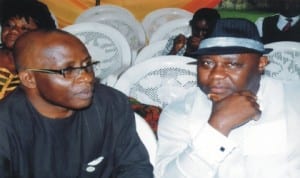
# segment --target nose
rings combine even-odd
[[[215,65],[212,69],[210,75],[211,78],[214,79],[222,79],[226,78],[227,74],[225,67],[221,65]]]
[[[15,26],[10,27],[9,29],[10,33],[18,34],[22,34],[24,32],[23,28],[15,25]]]
[[[202,39],[205,37],[206,33],[206,31],[201,30],[199,33],[199,37]]]
[[[80,69],[80,72],[79,72],[77,80],[81,81],[82,82],[86,82],[91,83],[89,82],[94,82],[95,78],[94,72],[92,71],[88,71],[85,69]]]

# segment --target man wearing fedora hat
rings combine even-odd
[[[265,49],[257,30],[255,24],[245,19],[231,18],[218,20],[214,30],[210,36],[201,42],[198,49],[194,54],[197,60],[198,84],[200,89],[195,89],[179,100],[168,105],[163,111],[160,117],[158,129],[158,138],[159,144],[155,172],[157,177],[164,178],[294,178],[300,178],[300,141],[297,135],[300,129],[300,106],[288,99],[294,97],[300,98],[298,93],[286,93],[287,86],[278,81],[267,77],[263,75],[264,69],[268,62],[267,57],[263,55],[267,53],[272,49]]]

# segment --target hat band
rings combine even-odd
[[[265,49],[264,50],[264,46],[261,42],[246,38],[242,38],[224,37],[212,37],[214,38],[210,38],[203,40],[200,44],[199,49],[217,47],[228,47],[232,46],[239,47],[243,47],[259,51],[263,52]]]

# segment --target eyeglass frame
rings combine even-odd
[[[89,67],[93,66],[100,63],[100,61],[95,61],[90,63],[85,66],[75,67],[67,67],[63,69],[40,69],[28,68],[24,70],[26,70],[34,72],[38,72],[50,74],[57,74],[61,75],[65,78],[66,78],[65,75],[66,71],[74,71],[79,69],[80,72],[77,74],[80,75],[82,71],[83,70],[84,70],[89,73],[91,73],[86,70]]]

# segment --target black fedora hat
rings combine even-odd
[[[224,18],[219,20],[218,20],[213,31],[210,36],[205,39],[201,42],[197,51],[193,52],[193,56],[197,57],[203,55],[233,54],[246,53],[255,53],[266,54],[273,50],[271,49],[265,49],[258,32],[256,25],[252,22],[246,19],[238,18]]]

